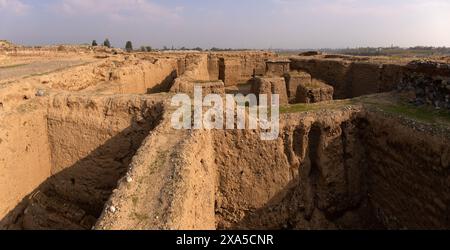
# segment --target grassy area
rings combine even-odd
[[[432,107],[427,107],[425,106],[421,107],[417,107],[413,105],[409,104],[405,104],[401,103],[402,104],[378,104],[377,107],[386,112],[390,114],[398,115],[403,116],[410,119],[428,123],[436,125],[443,124],[447,125],[450,124],[450,112],[447,110],[437,110]]]
[[[397,97],[393,99],[392,97],[384,97],[368,96],[364,96],[353,99],[352,101],[356,103],[361,103],[368,107],[376,108],[388,114],[401,116],[419,122],[427,123],[433,125],[450,126],[450,111],[443,109],[435,109],[434,107],[423,105],[425,106],[417,106],[410,104],[406,98],[402,97]]]
[[[347,100],[339,100],[331,102],[316,103],[310,104],[303,104],[305,103],[289,105],[280,107],[280,113],[296,113],[312,111],[328,109],[336,109],[345,106],[355,104],[357,103],[353,101],[349,99]]]
[[[386,99],[378,99],[374,97],[359,97],[359,98],[322,103],[310,104],[298,104],[285,106],[280,108],[280,113],[295,113],[313,111],[327,109],[334,109],[350,105],[363,105],[369,108],[376,108],[386,113],[403,117],[420,122],[440,126],[450,126],[450,111],[443,109],[437,110],[433,107],[425,106],[417,107],[405,101],[397,101]]]

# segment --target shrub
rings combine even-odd
[[[105,46],[109,48],[111,48],[111,45],[109,39],[105,39],[104,43],[102,44]]]
[[[131,52],[133,49],[132,42],[131,41],[127,41],[125,47],[125,48],[127,52]]]

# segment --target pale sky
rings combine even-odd
[[[95,38],[100,44],[107,36],[115,47],[124,47],[126,41],[131,39],[136,47],[141,45],[187,47],[255,48],[259,49],[276,48],[335,48],[395,45],[405,47],[420,45],[450,47],[450,0],[219,0],[54,0],[0,0],[0,38],[27,45],[42,44],[77,43],[89,43]]]

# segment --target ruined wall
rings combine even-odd
[[[365,200],[364,153],[359,147],[358,120],[356,116],[357,110],[331,112],[328,117],[322,117],[317,114],[283,116],[280,139],[272,141],[260,141],[259,131],[235,131],[217,132],[215,138],[216,159],[219,177],[216,206],[217,228],[222,229],[238,228],[243,229],[309,229],[342,228],[362,228],[371,227],[367,218],[372,218]]]
[[[129,181],[123,179],[115,192],[107,203],[108,204],[96,226],[97,229],[157,229],[184,230],[199,229],[208,230],[215,229],[215,220],[214,211],[215,201],[216,173],[211,135],[206,131],[199,131],[175,130],[170,127],[170,114],[165,113],[163,121],[144,142],[135,157],[127,174]],[[111,213],[112,206],[116,209]]]
[[[348,78],[349,64],[343,61],[328,60],[310,59],[291,59],[291,70],[302,70],[308,72],[312,77],[323,81],[327,84],[333,86],[335,91],[335,99],[341,99],[350,97],[350,86],[348,83]]]
[[[288,60],[270,60],[266,62],[266,70],[265,75],[269,76],[278,77],[284,76],[285,74],[289,73],[290,69],[290,61]]]
[[[291,68],[298,70],[305,70],[315,78],[320,79],[335,88],[335,98],[341,99],[376,93],[380,93],[394,90],[413,91],[415,96],[413,101],[419,105],[425,104],[439,108],[450,108],[450,68],[448,64],[428,61],[413,61],[406,65],[374,62],[357,61],[336,59],[320,59],[292,58]]]
[[[276,57],[276,55],[272,53],[264,52],[243,52],[239,53],[211,53],[210,58],[211,63],[215,63],[218,62],[218,66],[211,66],[211,75],[218,76],[220,80],[224,81],[225,86],[236,86],[234,85],[245,83],[255,74],[259,76],[264,75],[266,71],[266,61],[272,58]]]
[[[210,77],[211,80],[216,79],[216,80],[220,79],[220,58],[213,54],[208,54],[208,73]]]
[[[216,151],[216,160],[218,175],[218,183],[216,197],[216,207],[217,229],[225,229],[239,227],[240,222],[251,213],[266,206],[275,196],[283,196],[286,188],[296,175],[295,173],[296,169],[292,169],[284,155],[282,140],[268,141],[261,141],[258,132],[242,131],[235,131],[219,131],[215,132],[214,141],[214,148]]]
[[[85,89],[96,85],[102,82],[109,80],[111,72],[116,66],[117,68],[117,63],[109,61],[102,61],[104,62],[99,62],[68,69],[47,74],[42,76],[38,76],[30,80],[36,80],[40,83],[47,87],[60,90],[64,90],[77,91]]]
[[[305,72],[301,71],[297,72],[296,70],[284,75],[285,78],[288,98],[291,104],[297,103],[297,94],[299,86],[305,86],[311,83],[312,79],[311,75]]]
[[[190,81],[183,77],[180,77],[175,80],[170,92],[175,93],[183,93],[193,96],[194,92],[196,86],[201,86],[202,88],[202,93],[203,95],[214,94],[225,94],[225,87],[223,82],[219,80],[220,81]]]
[[[253,74],[262,75],[266,72],[266,66],[265,62],[270,58],[275,57],[274,54],[262,52],[248,52],[236,53],[232,52],[226,53],[212,52],[210,53],[197,53],[187,54],[184,59],[179,59],[178,62],[179,73],[179,78],[181,78],[185,81],[192,82],[199,81],[197,82],[215,81],[220,80],[224,82],[225,86],[233,86],[245,83],[252,78]]]
[[[204,54],[193,54],[191,55],[187,55],[186,60],[186,67],[184,72],[182,76],[183,77],[189,80],[194,81],[194,80],[201,81],[217,80],[218,79],[213,79],[210,77],[210,73],[208,69],[208,55]]]
[[[59,90],[79,91],[90,92],[110,93],[133,94],[153,93],[157,92],[168,91],[173,81],[178,76],[178,64],[176,59],[140,59],[130,58],[122,60],[118,58],[113,60],[108,59],[103,61],[73,68],[56,72],[42,76],[33,77],[30,81],[36,81],[46,87]]]
[[[241,65],[241,61],[237,59],[221,58],[220,57],[219,64],[219,79],[220,79],[224,82],[225,86],[233,86],[238,84],[241,80],[242,70]]]
[[[448,207],[449,196],[448,171],[450,153],[447,146],[449,137],[432,136],[405,126],[397,119],[390,118],[379,113],[367,112],[356,107],[345,110],[323,111],[312,114],[294,114],[282,116],[282,130],[280,140],[263,142],[258,139],[258,132],[242,131],[233,131],[217,134],[215,139],[217,164],[219,176],[216,211],[218,228],[261,229],[324,229],[328,228],[353,229],[380,229],[384,228],[401,229],[449,228]]]
[[[450,193],[449,171],[450,161],[450,136],[446,135],[433,135],[426,131],[419,131],[410,127],[406,124],[400,124],[397,119],[381,116],[375,113],[369,113],[367,119],[371,125],[364,134],[367,150],[368,173],[370,202],[374,207],[377,217],[385,227],[393,229],[448,229],[450,225],[449,211]]]
[[[281,77],[255,77],[250,80],[251,84],[251,93],[254,93],[257,97],[259,102],[259,95],[267,95],[267,102],[269,105],[272,101],[271,96],[273,94],[279,94],[279,105],[287,105],[289,100],[287,94],[285,78]]]
[[[17,126],[21,131],[7,131],[7,133],[17,132],[9,136],[25,136],[21,139],[17,138],[8,148],[18,147],[5,161],[6,166],[12,164],[15,168],[5,169],[5,173],[7,188],[2,189],[2,196],[8,197],[2,212],[10,212],[0,217],[0,228],[17,229],[90,229],[102,210],[105,202],[111,194],[117,183],[127,170],[133,156],[143,140],[157,123],[162,112],[161,99],[149,97],[130,96],[114,97],[96,97],[90,96],[58,94],[58,95],[40,99],[40,113],[30,109],[23,111],[20,119],[33,118],[23,122],[23,126]],[[17,180],[21,183],[11,183]]]
[[[162,110],[157,103],[137,97],[133,99],[123,98],[110,98],[57,95],[51,102],[48,115],[48,127],[49,139],[52,155],[52,175],[59,175],[53,179],[55,189],[69,200],[82,204],[98,213],[103,207],[103,203],[109,196],[112,189],[125,172],[135,152],[140,146],[141,142],[155,125]],[[73,185],[65,185],[71,181]]]
[[[174,182],[178,182],[174,186],[172,202],[169,217],[167,220],[167,228],[175,230],[213,230],[216,228],[215,211],[215,194],[217,183],[217,175],[216,166],[214,161],[213,142],[210,131],[197,131],[187,140],[183,144],[180,150],[184,156],[175,169]]]
[[[5,224],[9,223],[9,220],[3,221],[6,215],[17,206],[22,199],[36,188],[46,179],[51,175],[51,166],[50,149],[47,134],[47,130],[46,109],[42,107],[42,103],[36,102],[20,105],[18,109],[11,112],[1,112],[0,117],[0,204],[0,229]]]
[[[323,81],[327,84],[333,86],[335,90],[335,99],[342,99],[355,97],[369,94],[386,92],[394,90],[401,81],[404,68],[398,65],[385,64],[373,62],[353,61],[333,59],[318,59],[296,58],[291,58],[291,69],[296,70],[304,70],[311,74],[312,77]]]
[[[136,94],[147,93],[155,93],[169,90],[174,80],[178,75],[178,62],[174,59],[156,59],[152,60],[143,60],[128,62],[123,66],[113,71],[109,80],[120,84],[120,93]]]
[[[305,85],[301,84],[298,86],[296,94],[295,103],[315,103],[329,101],[333,101],[333,96],[334,90],[332,86],[325,84],[319,80],[313,79],[310,83]]]

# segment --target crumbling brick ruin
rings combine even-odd
[[[36,48],[15,47],[2,42],[0,73],[0,228],[5,229],[333,229],[450,229],[449,208],[450,197],[449,62],[440,60],[418,62],[408,59],[396,61],[385,58],[346,57],[312,53],[287,58],[268,52],[175,52],[128,53],[105,48],[67,47],[63,50],[52,47]],[[204,93],[280,94],[280,137],[275,140],[262,142],[259,130],[174,130],[170,124],[173,108],[169,102],[175,93],[191,94],[195,85],[202,86]]]

